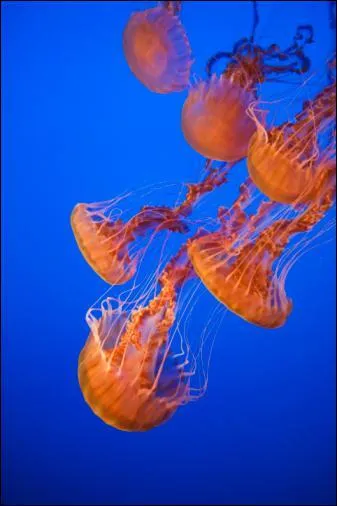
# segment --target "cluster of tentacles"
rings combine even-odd
[[[276,75],[293,73],[302,75],[308,72],[311,62],[305,54],[305,45],[313,42],[312,26],[299,26],[290,46],[282,51],[275,43],[265,48],[255,43],[255,32],[258,22],[257,7],[254,1],[254,23],[251,37],[239,40],[230,52],[222,51],[210,58],[206,66],[206,78],[191,86],[190,75],[193,62],[190,44],[181,19],[181,2],[160,2],[157,7],[132,14],[126,26],[123,37],[124,54],[131,70],[141,83],[153,92],[165,94],[189,89],[181,114],[182,131],[188,144],[206,159],[203,180],[187,185],[186,197],[173,206],[143,206],[136,214],[125,219],[120,211],[124,201],[122,197],[106,202],[76,204],[71,216],[72,229],[82,255],[95,272],[110,285],[122,285],[132,280],[139,271],[144,254],[163,231],[188,236],[160,273],[155,271],[152,296],[141,296],[136,302],[108,297],[97,307],[91,307],[86,315],[90,333],[79,359],[78,377],[84,397],[94,412],[108,424],[126,431],[144,431],[159,425],[172,416],[178,407],[204,394],[206,384],[194,389],[191,382],[196,372],[196,361],[192,359],[189,343],[181,336],[179,351],[174,346],[177,333],[174,329],[181,293],[188,281],[198,280],[229,310],[250,323],[269,329],[280,327],[286,323],[294,305],[285,292],[285,283],[288,272],[313,238],[306,240],[306,236],[334,204],[336,180],[335,142],[336,138],[336,104],[335,57],[328,62],[328,84],[315,96],[303,103],[302,109],[292,120],[276,126],[266,127],[266,113],[258,109],[262,83]],[[241,186],[236,201],[228,208],[221,206],[212,224],[193,221],[195,207],[202,197],[225,183],[233,166],[246,157],[248,170],[247,179]],[[220,59],[227,62],[219,77],[213,72],[214,66]],[[252,204],[258,194],[260,201],[256,211],[252,211]],[[295,245],[288,247],[294,236],[301,238]]]

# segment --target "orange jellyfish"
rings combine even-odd
[[[79,356],[78,373],[79,383],[85,400],[96,415],[109,425],[124,431],[144,431],[154,428],[169,419],[181,405],[191,400],[190,377],[194,373],[188,370],[188,361],[185,356],[175,355],[171,349],[172,341],[169,334],[174,323],[177,305],[177,294],[184,283],[193,276],[193,270],[186,254],[186,249],[184,245],[176,256],[171,260],[159,278],[160,292],[145,306],[134,309],[131,314],[123,310],[123,305],[113,309],[110,298],[103,302],[99,312],[101,316],[97,319],[94,315],[94,309],[90,309],[87,315],[87,321],[90,328],[90,334]]]
[[[296,250],[282,267],[276,262],[286,247],[291,237],[300,232],[308,231],[320,220],[334,202],[336,180],[335,173],[335,162],[331,161],[330,177],[325,179],[324,184],[312,203],[294,218],[277,219],[266,227],[270,214],[278,206],[274,201],[262,202],[256,214],[248,217],[245,211],[253,186],[250,180],[241,186],[239,197],[230,210],[220,209],[219,216],[222,225],[219,230],[189,241],[188,254],[196,272],[208,290],[230,310],[250,323],[267,328],[277,328],[285,323],[292,309],[292,303],[287,297],[285,290],[285,281],[287,274],[297,257]]]
[[[109,218],[108,212],[111,207],[111,201],[91,204],[80,203],[76,205],[72,212],[71,223],[76,242],[83,256],[96,273],[109,284],[123,284],[134,276],[141,253],[137,252],[131,257],[129,251],[130,244],[139,237],[145,234],[147,230],[156,229],[157,232],[163,229],[182,232],[188,231],[186,224],[169,209],[164,207],[160,208],[145,207],[135,216],[125,223],[119,218],[115,220]]]
[[[187,231],[187,225],[184,219],[192,210],[194,204],[206,193],[225,182],[229,166],[222,169],[210,169],[201,182],[187,185],[188,189],[185,200],[175,208],[145,206],[133,217],[125,223],[120,217],[116,218],[111,217],[112,212],[119,202],[119,199],[91,204],[81,203],[74,207],[71,217],[71,226],[78,246],[86,261],[98,275],[108,283],[112,285],[124,284],[133,277],[143,252],[142,248],[137,249],[137,239],[143,236],[152,230],[154,234],[163,230],[168,230],[183,233]],[[130,247],[134,246],[131,253]]]
[[[179,6],[180,2],[162,2],[162,4],[154,8],[132,14],[123,34],[123,46],[126,59],[131,70],[144,85],[153,92],[162,93],[179,92],[188,86],[192,62],[189,42],[183,26],[178,17]]]
[[[267,131],[264,127],[256,118],[257,130],[250,142],[247,161],[249,175],[260,191],[272,200],[286,204],[308,203],[319,189],[317,182],[318,178],[324,179],[331,166],[330,160],[335,155],[334,148],[330,146],[323,154],[318,145],[320,136],[336,123],[336,82],[329,85],[312,100],[305,102],[301,113],[296,116],[294,123],[288,122]],[[253,118],[255,113],[251,111]]]
[[[309,31],[309,37],[304,41],[309,43],[311,35],[311,27],[298,27],[293,45],[283,52],[274,44],[265,49],[253,43],[252,40],[244,39],[236,43],[231,53],[221,52],[210,59],[207,66],[208,81],[201,81],[192,87],[182,109],[182,129],[185,139],[192,148],[200,154],[208,158],[220,161],[235,162],[247,156],[249,142],[256,129],[255,121],[246,113],[249,105],[256,100],[257,85],[263,82],[269,75],[292,72],[299,74],[307,71],[310,63],[304,55],[301,47],[297,41],[303,39],[302,31]],[[219,78],[212,72],[212,65],[221,58],[229,58],[229,65]],[[286,63],[276,65],[273,60]]]

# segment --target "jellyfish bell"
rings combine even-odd
[[[317,171],[324,171],[325,164],[318,164],[314,157],[301,159],[294,152],[292,156],[287,156],[288,152],[282,152],[282,148],[278,149],[277,143],[273,141],[276,137],[272,131],[267,137],[259,131],[251,139],[247,160],[248,171],[251,178],[262,193],[272,200],[283,204],[304,203],[308,203],[313,197],[315,190],[314,184],[315,176]],[[284,147],[287,143],[281,133],[278,137],[278,141],[282,140]],[[303,140],[297,144],[303,148]]]
[[[164,94],[185,89],[189,83],[190,69],[192,62],[190,45],[183,26],[177,16],[169,9],[159,6],[154,8],[132,14],[124,31],[123,38],[124,53],[129,66],[134,75],[151,91]]]
[[[249,174],[253,181],[263,194],[272,200],[284,204],[307,204],[315,198],[316,193],[320,191],[322,185],[325,179],[329,179],[335,171],[334,165],[332,160],[316,160],[312,158],[301,160],[288,157],[286,153],[281,153],[276,150],[273,144],[256,134],[251,141],[247,162]]]
[[[309,203],[320,190],[319,186],[322,179],[329,176],[332,165],[330,161],[335,155],[335,147],[331,145],[326,149],[321,149],[319,143],[319,137],[324,133],[324,129],[331,127],[331,123],[335,122],[335,84],[329,86],[312,101],[305,104],[302,112],[294,123],[287,122],[280,126],[274,127],[267,131],[255,116],[252,107],[249,111],[257,125],[257,131],[252,137],[248,149],[247,164],[250,177],[262,193],[272,200],[285,204]]]
[[[286,297],[284,283],[271,274],[271,258],[267,252],[255,247],[251,243],[244,248],[224,253],[224,241],[222,235],[214,233],[191,242],[188,250],[191,261],[198,276],[209,291],[223,304],[231,311],[250,323],[267,328],[276,328],[282,326],[287,319],[292,309],[292,302]]]
[[[130,321],[127,315],[114,311],[107,300],[106,308],[102,308],[101,318],[95,322],[89,317],[91,333],[79,357],[78,374],[79,383],[85,400],[96,415],[109,425],[123,431],[144,431],[154,428],[169,419],[188,396],[188,383],[184,377],[182,369],[167,348],[166,335],[167,330],[168,308],[158,313],[144,315],[138,329]]]
[[[98,275],[105,281],[110,284],[122,284],[128,281],[135,274],[138,257],[130,258],[125,232],[125,225],[121,220],[111,221],[105,216],[100,208],[94,205],[81,203],[76,205],[73,210],[71,216],[71,224],[75,239],[80,250],[83,256],[87,262]]]
[[[225,76],[218,77],[214,74],[208,82],[201,81],[196,85],[192,87],[184,104],[182,112],[182,131],[187,142],[200,154],[207,158],[220,161],[235,162],[246,156],[249,141],[256,128],[254,121],[245,113],[251,101],[255,101],[254,93],[241,87],[237,84],[233,83]]]

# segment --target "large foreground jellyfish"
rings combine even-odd
[[[285,292],[285,279],[298,254],[295,250],[282,267],[277,261],[292,237],[299,232],[306,232],[312,228],[332,205],[334,200],[336,180],[335,173],[335,162],[331,161],[331,169],[314,201],[294,217],[288,216],[276,219],[270,224],[270,215],[277,205],[274,201],[262,202],[256,214],[248,217],[244,209],[248,205],[253,186],[250,180],[241,186],[239,197],[229,210],[220,209],[219,218],[221,225],[218,231],[190,240],[188,247],[188,253],[195,270],[204,284],[213,295],[229,309],[249,322],[267,328],[276,328],[283,325],[291,311],[292,305]]]
[[[192,62],[190,45],[183,26],[180,21],[178,15],[180,8],[180,2],[160,2],[157,7],[132,14],[124,31],[123,38],[123,46],[126,59],[131,70],[140,81],[150,90],[159,93],[168,93],[185,89],[189,83],[190,69]]]
[[[192,87],[182,109],[182,130],[186,140],[196,151],[205,157],[220,161],[235,162],[247,156],[249,142],[256,129],[254,121],[247,114],[247,110],[250,104],[256,100],[257,85],[273,74],[282,74],[287,73],[304,74],[309,68],[310,62],[304,55],[302,47],[307,42],[311,42],[312,35],[310,27],[306,26],[298,28],[293,44],[287,49],[282,52],[275,43],[265,49],[253,42],[253,37],[241,40],[235,44],[232,52],[220,52],[210,59],[207,66],[208,80],[199,82]],[[223,57],[229,60],[227,67],[220,77],[212,73],[213,64]]]
[[[83,203],[77,204],[72,211],[71,224],[76,241],[81,252],[86,261],[99,276],[112,286],[125,283],[133,277],[143,253],[142,247],[138,247],[137,240],[149,232],[155,234],[163,230],[173,231],[182,233],[187,231],[187,225],[185,219],[191,212],[195,203],[206,193],[211,191],[225,182],[229,166],[220,169],[209,169],[201,182],[187,185],[188,190],[184,201],[179,205],[173,208],[165,207],[145,206],[134,216],[125,223],[120,217],[113,214],[120,204],[121,199],[115,199],[110,201],[89,204]]]
[[[320,150],[319,141],[321,136],[332,128],[336,121],[336,82],[330,84],[312,100],[305,102],[302,110],[295,118],[295,122],[288,122],[268,130],[256,119],[257,129],[250,142],[247,159],[249,174],[251,178],[260,191],[274,201],[287,204],[307,203],[314,198],[321,185],[331,169],[331,161],[335,154],[335,149],[331,145],[325,150]]]
[[[119,306],[114,309],[109,298],[103,302],[99,312],[100,316],[96,319],[94,309],[89,310],[86,318],[91,331],[87,341],[79,356],[78,373],[79,382],[84,398],[96,415],[109,425],[124,431],[145,431],[157,426],[169,419],[181,405],[191,400],[190,378],[193,373],[188,367],[186,355],[177,356],[172,352],[170,333],[175,320],[177,305],[177,296],[183,284],[193,276],[193,270],[186,254],[186,246],[183,246],[175,257],[173,257],[159,278],[160,291],[147,305],[136,308],[130,313]]]

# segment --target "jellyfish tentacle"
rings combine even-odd
[[[213,68],[216,63],[220,60],[225,58],[226,59],[230,60],[232,57],[232,53],[229,52],[219,51],[211,57],[208,60],[206,64],[206,74],[210,79],[213,74]]]
[[[257,4],[257,0],[252,0],[253,10],[253,22],[251,36],[250,35],[250,40],[252,43],[255,39],[256,31],[260,21],[259,16]]]
[[[173,1],[164,1],[160,2],[163,6],[166,9],[172,14],[176,16],[180,14],[182,7],[182,0],[177,0]]]

